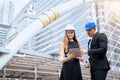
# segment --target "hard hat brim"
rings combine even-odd
[[[90,29],[95,27],[97,26],[91,26],[93,27],[85,28],[86,29]]]

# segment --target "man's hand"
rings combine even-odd
[[[84,50],[84,49],[80,52],[83,54],[88,54],[88,50]]]
[[[89,68],[90,66],[89,60],[84,60],[84,64],[85,68]]]

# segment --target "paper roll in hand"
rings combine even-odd
[[[71,48],[73,49],[69,49],[69,54],[76,54],[76,57],[80,57],[80,52],[79,48]]]

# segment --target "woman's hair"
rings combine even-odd
[[[68,47],[69,39],[67,35],[67,31],[65,31],[65,35],[63,40],[64,46],[64,52],[68,52]],[[73,39],[76,43],[77,42],[79,49],[81,49],[81,47],[78,41],[74,30],[74,35]]]

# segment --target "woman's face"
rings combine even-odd
[[[69,39],[73,39],[74,35],[74,30],[67,30],[66,33]]]

